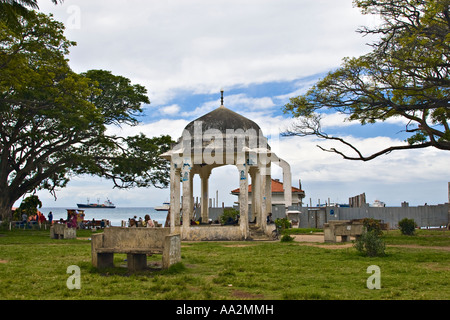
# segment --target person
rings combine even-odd
[[[28,217],[26,213],[23,213],[22,216],[22,223],[24,227],[24,229],[27,225],[27,221]]]
[[[146,214],[148,215],[145,215],[146,227],[150,228],[151,227],[155,227],[155,225],[150,216],[151,215]]]
[[[272,213],[269,213],[267,217],[267,224],[272,224],[273,223],[272,218]]]
[[[39,228],[41,228],[41,226],[44,222],[45,224],[46,219],[43,213],[38,212],[38,220]]]
[[[69,220],[67,224],[68,227],[71,228],[77,228],[77,216],[75,215],[71,215]]]
[[[170,227],[170,207],[169,209],[166,217],[165,225],[166,229],[168,227]]]
[[[53,220],[53,215],[51,210],[48,215],[48,220],[50,225],[51,225]]]

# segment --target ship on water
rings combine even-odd
[[[156,206],[154,209],[157,211],[168,211],[170,207],[170,203],[168,202],[164,202],[163,205],[159,206]]]
[[[87,203],[85,204],[77,204],[78,208],[116,208],[116,206],[108,199],[102,204],[99,203],[99,199],[97,199],[97,203],[89,203],[89,199],[87,199]]]

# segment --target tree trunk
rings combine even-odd
[[[3,221],[12,220],[12,205],[14,204],[15,200],[11,200],[10,197],[9,198],[7,194],[0,194],[0,220]]]

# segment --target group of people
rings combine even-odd
[[[154,221],[151,218],[149,214],[146,214],[143,220],[140,216],[138,220],[136,216],[132,217],[134,218],[129,218],[128,225],[130,227],[146,227],[150,228],[152,227],[156,227],[156,225]]]
[[[22,222],[23,224],[32,223],[38,223],[39,227],[41,227],[41,225],[47,222],[47,220],[44,214],[39,211],[36,211],[38,212],[34,215],[31,215],[29,216],[25,213],[22,214]],[[48,215],[48,223],[51,225],[53,221],[53,216],[51,210]]]

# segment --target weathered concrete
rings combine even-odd
[[[236,241],[245,240],[248,236],[248,230],[244,230],[237,225],[231,226],[209,225],[204,226],[188,226],[188,229],[183,226],[183,240],[192,241]]]
[[[92,235],[91,247],[92,261],[93,266],[97,268],[113,267],[113,257],[114,253],[127,253],[128,270],[132,271],[144,270],[147,266],[147,255],[156,254],[162,254],[162,267],[166,269],[173,264],[181,261],[181,249],[180,234],[170,234],[170,228],[135,228],[111,227],[105,229],[103,233],[96,234]]]
[[[63,224],[54,224],[50,229],[50,238],[55,239],[75,239],[76,237],[76,229],[74,228],[68,228],[67,225]]]
[[[357,208],[341,207],[330,206],[324,207],[304,207],[300,209],[300,228],[322,228],[324,223],[336,220],[347,220],[369,218],[380,220],[384,223],[388,224],[390,229],[398,229],[398,222],[404,218],[414,219],[418,226],[423,228],[432,227],[445,226],[449,224],[449,213],[450,208],[448,203],[436,205],[427,205],[414,207],[406,205],[399,207],[370,207],[367,205]],[[276,219],[276,211],[273,211]]]
[[[353,236],[357,238],[361,236],[363,232],[364,228],[362,222],[340,220],[342,221],[330,221],[324,224],[324,238],[325,242],[337,242],[337,236],[341,236],[342,242],[346,242],[349,241],[349,236]]]

